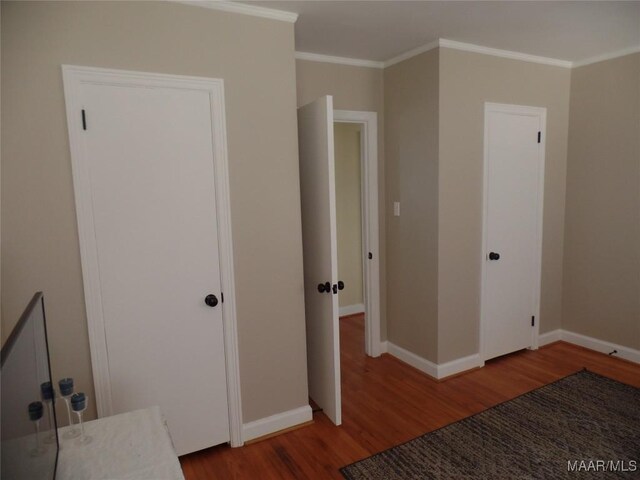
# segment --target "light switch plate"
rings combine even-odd
[[[393,207],[393,212],[394,216],[400,216],[400,202],[394,202]]]

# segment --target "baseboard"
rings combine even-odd
[[[261,437],[272,434],[276,432],[290,428],[297,425],[311,421],[313,417],[311,408],[308,404],[301,407],[257,420],[244,424],[242,428],[242,437],[244,442]]]
[[[485,365],[480,359],[480,354],[475,354],[448,362],[441,364],[436,364],[390,342],[382,342],[386,344],[386,351],[395,357],[434,378],[439,380]]]
[[[357,314],[365,312],[365,308],[364,304],[353,304],[355,305],[350,305],[342,307],[339,307],[339,316],[345,316]]]
[[[438,369],[436,364],[390,342],[387,342],[387,352],[391,355],[436,379],[437,379]]]
[[[474,354],[469,356],[465,357],[441,364],[437,364],[437,379],[442,379],[466,371],[483,366],[484,362],[480,358],[480,354]]]
[[[410,365],[428,375],[438,380],[485,365],[479,354],[475,354],[441,364],[436,364],[388,341],[382,341],[380,349],[382,353],[387,353]],[[640,364],[640,350],[634,349],[580,334],[559,329],[539,335],[539,346],[547,345],[561,340],[599,352],[608,354],[614,350],[618,352],[612,356]]]
[[[561,331],[561,340],[599,352],[608,354],[614,350],[618,352],[612,356],[630,361],[636,363],[640,363],[640,350],[638,350],[602,340],[576,333],[564,330]]]
[[[557,329],[552,331],[544,333],[539,335],[538,340],[538,345],[541,346],[547,345],[562,340],[562,329]]]

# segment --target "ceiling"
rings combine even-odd
[[[340,1],[318,0],[296,1],[266,1],[242,1],[242,3],[298,13],[299,17],[295,25],[296,50],[334,56],[380,61],[388,60],[410,50],[435,41],[440,38],[498,49],[575,62],[640,47],[640,1],[408,1]]]

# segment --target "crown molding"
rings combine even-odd
[[[168,1],[222,11],[252,16],[293,23],[297,21],[298,17],[297,13],[245,4],[224,0],[168,0]]]
[[[429,43],[410,50],[403,53],[394,57],[383,62],[384,68],[391,66],[420,54],[431,50],[439,47],[439,39]]]
[[[334,56],[305,52],[295,51],[295,58],[299,60],[304,60],[318,62],[330,63],[360,67],[377,68],[384,68],[386,63],[377,61],[351,58]]]
[[[601,55],[592,57],[582,60],[573,62],[573,66],[574,68],[588,65],[608,60],[610,60],[624,56],[640,52],[640,45]]]
[[[561,67],[570,68],[574,65],[571,61],[533,55],[506,50],[496,49],[473,44],[466,43],[443,39],[439,39],[439,46],[441,47],[465,51],[483,54],[522,61]]]

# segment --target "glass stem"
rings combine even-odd
[[[39,436],[40,432],[39,426],[40,420],[36,420],[38,421],[35,421],[36,433],[36,451],[39,451],[40,449],[40,440]]]
[[[52,402],[50,401],[47,402],[47,414],[48,424],[51,429],[52,427],[52,410],[51,412],[52,406]]]
[[[84,429],[83,418],[82,412],[78,412],[78,416],[80,425],[81,433],[81,437],[84,441],[84,435],[85,437]]]
[[[69,401],[65,396],[65,402],[68,414],[68,416],[69,426],[72,427],[73,425],[72,417],[71,413],[70,404],[69,406]]]

